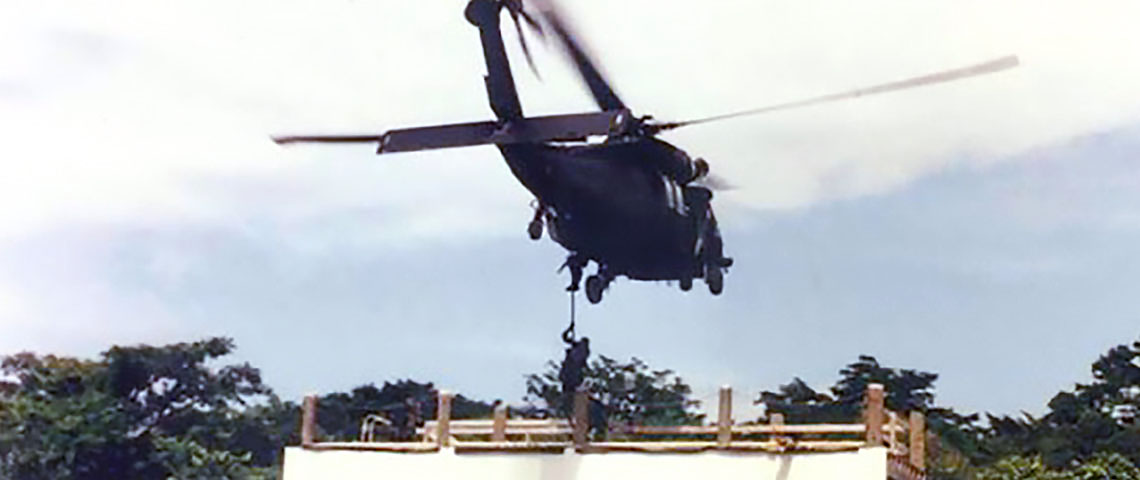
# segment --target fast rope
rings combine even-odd
[[[570,291],[570,321],[568,327],[563,331],[562,336],[563,342],[571,346],[576,343],[576,311],[575,307],[576,291]]]

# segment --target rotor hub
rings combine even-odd
[[[495,26],[499,21],[499,12],[503,6],[502,2],[495,0],[471,0],[468,4],[464,11],[466,19],[472,24],[478,27],[489,26]]]

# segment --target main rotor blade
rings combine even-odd
[[[567,51],[599,107],[603,110],[619,110],[627,108],[605,79],[594,62],[586,52],[564,19],[550,0],[536,0],[540,13],[563,46]]]
[[[280,145],[296,143],[369,143],[381,141],[382,136],[374,135],[303,135],[301,136],[275,136],[271,137],[274,142]]]
[[[655,132],[663,131],[696,124],[808,106],[837,101],[944,83],[976,76],[994,73],[1016,67],[1019,63],[1018,56],[1011,55],[973,65],[879,85],[861,88],[845,92],[753,109],[687,121],[665,123],[649,126]]]

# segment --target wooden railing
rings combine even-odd
[[[460,452],[468,451],[563,452],[569,449],[582,453],[622,451],[631,452],[696,452],[708,450],[749,451],[777,453],[849,451],[871,446],[887,446],[889,477],[896,480],[922,480],[925,476],[925,420],[920,412],[911,412],[905,424],[896,413],[884,408],[884,391],[881,385],[871,384],[865,395],[862,424],[785,424],[782,414],[771,414],[767,424],[735,424],[732,417],[732,389],[724,386],[720,392],[717,423],[709,425],[657,426],[614,425],[607,427],[606,441],[589,441],[588,398],[582,391],[575,396],[572,419],[509,419],[505,404],[495,409],[493,419],[451,420],[452,393],[440,392],[437,419],[416,430],[417,442],[316,442],[316,397],[306,397],[302,419],[302,446],[308,449],[361,450],[403,452],[429,452],[447,448]],[[371,438],[370,432],[361,432],[362,438]]]

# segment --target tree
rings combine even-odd
[[[98,361],[24,353],[4,358],[0,366],[6,380],[0,400],[0,468],[0,476],[15,478],[179,478],[256,477],[266,473],[256,468],[275,464],[284,437],[279,426],[259,420],[267,412],[283,413],[295,408],[277,401],[268,387],[262,384],[258,370],[246,364],[211,369],[206,362],[230,353],[235,348],[231,339],[217,338],[163,346],[115,347],[103,353]]]
[[[381,389],[372,384],[362,385],[347,393],[338,392],[324,395],[318,399],[318,425],[321,435],[329,439],[345,441],[357,439],[362,421],[367,414],[379,414],[390,420],[395,428],[380,433],[380,438],[391,440],[410,440],[414,432],[414,427],[422,425],[424,419],[435,418],[439,393],[432,383],[421,383],[408,379],[393,383],[385,382]],[[452,402],[452,419],[490,417],[493,407],[488,403],[456,395]]]
[[[1140,405],[1140,341],[1128,345],[1118,345],[1099,357],[1091,366],[1093,382],[1079,385],[1072,391],[1059,392],[1048,403],[1048,412],[1039,419],[1025,413],[1021,419],[1005,416],[989,418],[991,428],[985,432],[985,448],[980,461],[994,460],[1008,455],[1037,456],[1049,467],[1060,468],[1087,461],[1102,452],[1118,453],[1136,465],[1140,465],[1140,426],[1135,419]]]
[[[762,391],[755,403],[764,405],[767,412],[784,414],[787,422],[794,423],[858,422],[867,386],[873,383],[883,384],[886,392],[885,404],[888,409],[900,412],[919,411],[927,413],[935,409],[933,387],[937,374],[909,369],[883,368],[873,356],[861,355],[857,360],[840,370],[840,379],[830,389],[830,395],[817,392],[809,387],[803,380],[795,377],[791,383],[778,387],[777,391]]]
[[[1140,470],[1121,454],[1100,452],[1092,456],[1088,460],[1064,469],[1053,469],[1047,466],[1040,456],[1027,457],[1015,455],[1001,459],[990,466],[980,470],[976,476],[977,480],[1140,480]]]
[[[1010,456],[1002,459],[991,466],[980,471],[976,480],[1063,480],[1058,472],[1049,471],[1039,457]]]
[[[699,402],[690,398],[692,388],[671,370],[653,370],[644,362],[636,358],[624,363],[599,354],[595,359],[588,364],[583,373],[583,385],[591,398],[593,423],[597,427],[610,423],[645,425],[678,425],[699,424],[705,416],[696,412]],[[527,391],[526,399],[533,408],[532,415],[569,417],[570,410],[559,379],[560,363],[550,361],[544,373],[528,375],[526,379]]]
[[[939,375],[916,370],[884,367],[872,356],[862,355],[839,371],[840,377],[827,393],[817,392],[798,377],[774,391],[762,391],[754,403],[764,405],[766,414],[781,413],[788,423],[851,423],[859,421],[867,385],[878,383],[884,386],[886,408],[904,414],[912,410],[925,413],[928,429],[939,438],[939,448],[928,449],[929,474],[931,478],[965,478],[972,465],[971,461],[980,448],[978,444],[981,433],[977,415],[962,415],[949,408],[939,407],[935,405],[934,384]]]
[[[764,405],[766,414],[781,413],[789,423],[836,423],[849,422],[858,416],[859,404],[845,405],[838,402],[828,394],[818,392],[810,387],[800,378],[796,377],[789,383],[778,387],[776,391],[763,391],[754,403]]]
[[[7,383],[0,410],[0,477],[36,479],[63,478],[96,478],[101,472],[111,476],[126,477],[149,473],[145,468],[131,468],[131,457],[148,454],[155,449],[149,442],[130,436],[130,422],[114,398],[100,388],[98,374],[102,367],[96,362],[50,356],[39,358],[27,353],[5,358],[1,365],[5,376],[15,377],[15,381]]]

